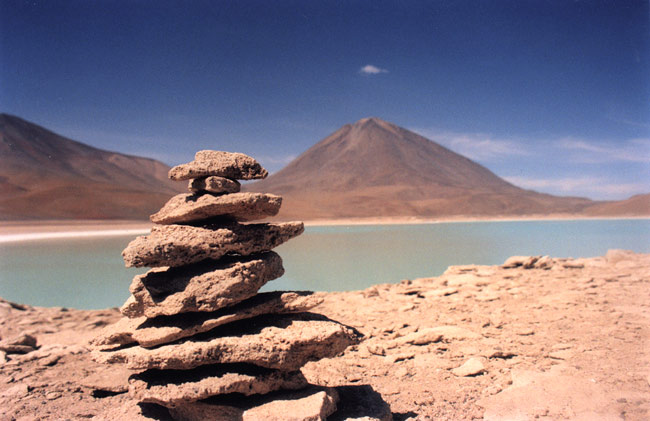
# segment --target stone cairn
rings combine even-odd
[[[129,378],[129,393],[142,407],[153,404],[165,407],[173,419],[246,420],[324,419],[336,410],[337,390],[309,385],[299,369],[308,362],[335,356],[360,339],[358,333],[350,328],[307,311],[321,302],[317,295],[304,292],[257,292],[265,283],[281,276],[284,271],[281,258],[271,249],[304,232],[302,222],[243,224],[239,222],[262,219],[278,214],[282,198],[272,194],[242,193],[238,180],[263,179],[268,173],[252,158],[243,154],[214,151],[199,151],[192,162],[171,168],[168,176],[174,180],[189,180],[189,194],[179,194],[168,201],[150,220],[156,224],[150,234],[133,240],[122,253],[127,267],[154,267],[149,272],[135,277],[130,287],[131,295],[120,310],[125,317],[93,341],[95,360],[105,363],[122,363],[137,373]]]

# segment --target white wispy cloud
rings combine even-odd
[[[554,143],[558,148],[569,151],[573,151],[578,154],[574,158],[582,162],[596,163],[618,161],[644,163],[650,163],[650,139],[640,138],[626,140],[614,143],[612,142],[607,143],[587,141],[583,139],[569,137],[558,140]]]
[[[488,161],[507,156],[519,156],[530,155],[530,151],[524,148],[521,144],[514,140],[497,138],[486,134],[476,133],[464,133],[433,129],[411,129],[415,132],[433,141],[441,144],[458,153],[474,160],[483,161]]]
[[[360,73],[365,74],[373,75],[383,73],[388,73],[387,69],[380,68],[371,64],[368,64],[364,66],[359,70]]]
[[[635,194],[647,192],[648,188],[647,185],[636,183],[613,183],[605,178],[596,176],[573,177],[559,178],[532,178],[520,176],[505,176],[504,179],[513,184],[522,188],[554,194],[584,196],[597,199],[622,199],[630,197]]]

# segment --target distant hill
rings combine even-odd
[[[360,217],[388,217],[392,216],[430,218],[454,216],[487,217],[562,214],[578,214],[590,207],[592,216],[612,207],[601,208],[593,207],[599,204],[588,199],[547,195],[519,188],[500,178],[484,167],[415,133],[377,118],[365,118],[353,124],[345,125],[309,149],[281,170],[265,179],[245,186],[247,191],[270,192],[282,195],[284,200],[279,219],[306,219]]]
[[[639,194],[625,200],[617,201],[613,201],[599,202],[585,209],[584,214],[588,216],[650,216],[650,194]]]
[[[170,197],[185,188],[167,179],[168,166],[155,160],[101,150],[61,136],[44,128],[14,116],[0,113],[0,220],[59,219],[146,219],[163,205]]]

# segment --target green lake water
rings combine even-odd
[[[591,257],[605,254],[608,249],[619,248],[650,254],[650,219],[628,220],[532,221],[451,223],[412,225],[372,225],[308,227],[304,234],[275,249],[284,258],[285,276],[268,283],[263,289],[339,291],[363,289],[376,283],[395,283],[401,280],[440,275],[449,265],[470,264],[499,264],[512,255],[549,255],[557,257]],[[93,309],[120,306],[129,295],[128,288],[133,276],[147,269],[125,269],[119,253],[134,236],[118,237],[76,238],[0,243],[0,296],[9,300],[32,305]]]

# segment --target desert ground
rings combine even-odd
[[[517,257],[503,266],[452,266],[440,277],[398,281],[353,292],[321,293],[325,301],[312,311],[354,327],[364,335],[365,340],[337,357],[308,364],[302,371],[313,384],[334,386],[345,385],[371,387],[390,405],[394,420],[645,420],[650,418],[650,255],[614,250],[601,257],[581,259]],[[129,372],[119,366],[101,366],[90,358],[89,341],[121,317],[117,309],[88,311],[60,308],[42,308],[1,301],[0,310],[0,384],[0,420],[108,419],[117,410],[133,419],[145,419],[127,393]]]

